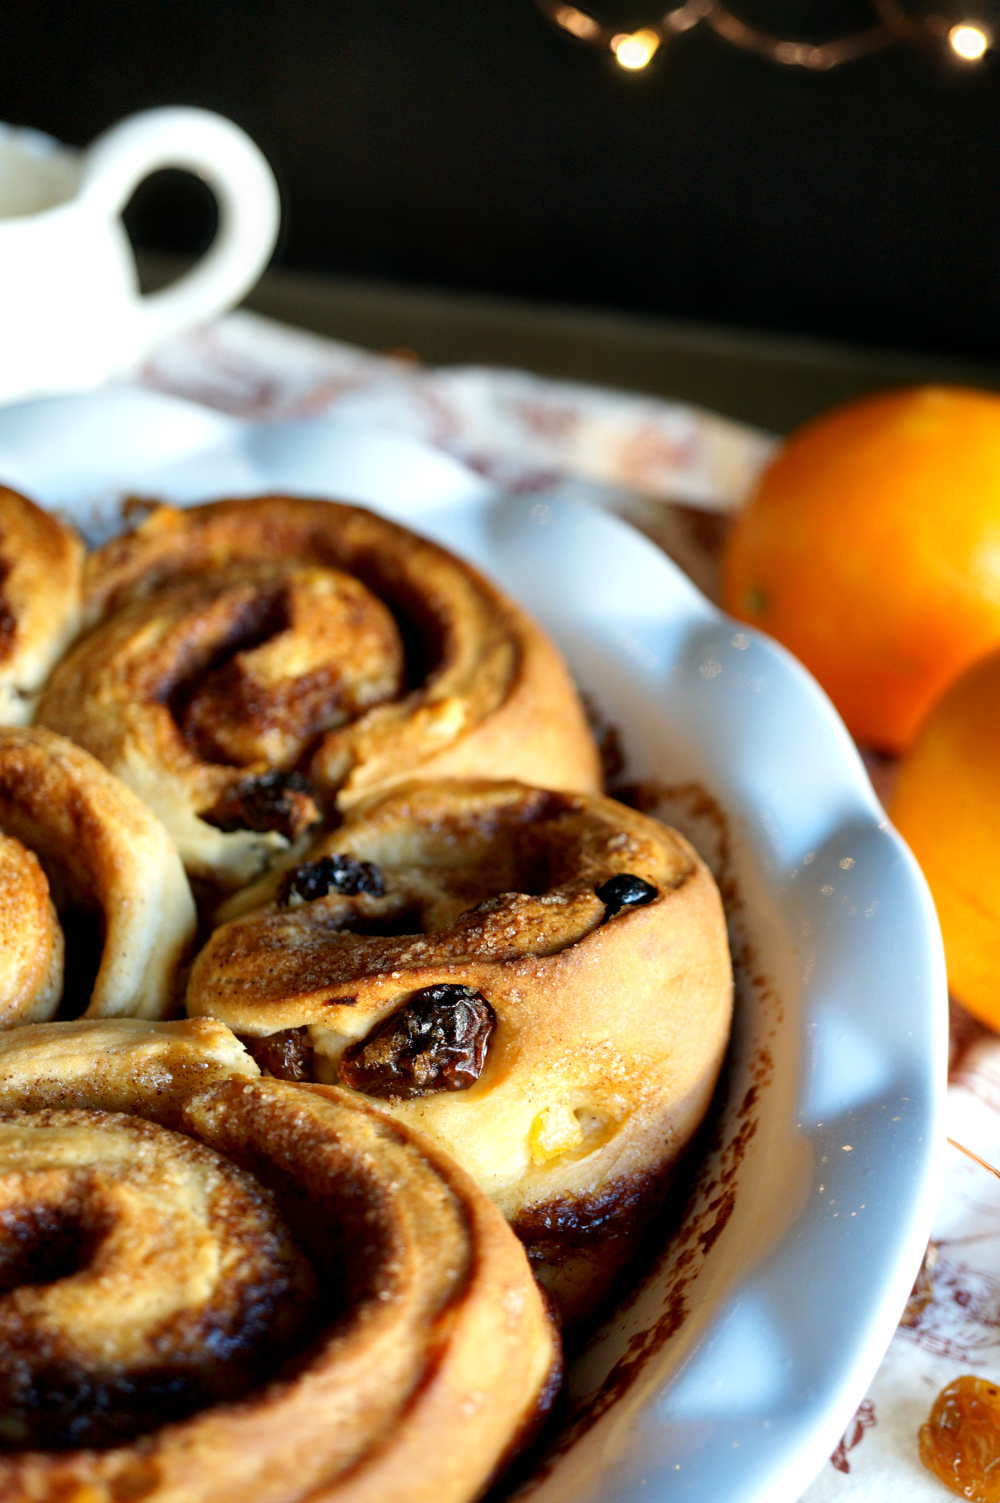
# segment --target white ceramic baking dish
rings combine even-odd
[[[784,650],[721,616],[655,547],[622,523],[573,499],[569,488],[529,497],[499,497],[460,464],[407,439],[351,429],[331,419],[258,427],[152,393],[123,389],[91,397],[58,399],[0,411],[0,476],[106,536],[125,491],[183,501],[280,489],[366,501],[479,563],[541,620],[560,643],[580,684],[622,738],[630,776],[694,837],[715,868],[727,896],[739,984],[735,1031],[715,1125],[686,1214],[649,1275],[571,1365],[569,1421],[522,1490],[534,1503],[786,1503],[791,1503],[832,1450],[886,1347],[920,1261],[936,1197],[945,1055],[945,980],[938,929],[923,879],[879,807],[849,736],[820,690]]]

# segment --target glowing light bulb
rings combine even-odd
[[[991,38],[981,26],[966,21],[952,27],[948,34],[948,41],[954,53],[964,61],[977,61],[981,59],[990,46]]]
[[[621,34],[612,38],[610,45],[619,64],[630,71],[634,71],[644,68],[651,60],[660,44],[660,38],[653,30],[643,29],[631,34]]]

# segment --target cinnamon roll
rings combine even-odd
[[[510,1219],[569,1322],[591,1312],[630,1255],[709,1104],[729,1032],[732,981],[722,904],[708,869],[678,833],[607,798],[551,792],[514,783],[412,784],[353,808],[340,828],[317,843],[305,861],[231,899],[229,921],[215,931],[192,965],[187,1012],[221,1020],[243,1037],[263,1068],[285,1078],[330,1080],[380,1101],[396,1119],[419,1128],[456,1158]]]
[[[30,1087],[33,1111],[11,1111],[8,1101],[23,1102],[6,1039],[0,1047],[0,1496],[12,1503],[122,1503],[292,1503],[321,1497],[332,1503],[470,1503],[551,1401],[558,1343],[522,1250],[493,1206],[442,1152],[361,1098],[336,1088],[247,1077],[253,1061],[230,1079],[218,1078],[227,1049],[215,1024],[204,1037],[216,1083],[184,1095],[199,1040],[182,1025],[46,1024],[50,1064],[55,1030],[67,1031],[66,1054],[95,1061],[88,1094],[85,1071]],[[178,1078],[167,1039],[183,1043]]]
[[[94,758],[64,738],[40,727],[0,727],[0,1029],[52,1018],[61,1006],[95,1016],[162,1017],[178,1005],[178,977],[195,932],[195,905],[177,853],[162,825],[142,802]]]
[[[270,496],[250,501],[224,501],[183,511],[161,506],[137,530],[93,553],[87,565],[87,610],[93,627],[53,672],[37,720],[81,743],[135,790],[164,821],[192,874],[233,888],[251,879],[332,810],[342,810],[415,774],[430,778],[513,775],[550,787],[595,789],[600,785],[596,752],[572,683],[552,643],[516,606],[466,564],[424,539],[359,507]]]
[[[38,692],[56,661],[80,628],[82,608],[83,543],[73,530],[23,496],[0,485],[0,725],[21,725],[30,722]]]

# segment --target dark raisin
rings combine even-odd
[[[464,985],[442,984],[416,991],[407,1005],[364,1041],[347,1049],[339,1069],[340,1080],[350,1087],[374,1097],[408,1099],[446,1090],[453,1091],[468,1089],[480,1076],[495,1023],[495,1014],[480,993]]]
[[[641,906],[652,902],[658,894],[658,890],[654,885],[632,873],[618,873],[595,889],[596,895],[606,906],[605,922],[624,908]]]
[[[278,891],[277,900],[282,906],[293,906],[325,897],[332,892],[345,896],[354,896],[363,893],[378,897],[384,895],[385,887],[381,872],[374,864],[354,859],[340,853],[324,856],[296,867],[286,874]]]
[[[239,1035],[240,1041],[263,1072],[279,1079],[296,1082],[312,1080],[313,1049],[305,1028],[285,1029],[264,1038]]]
[[[243,779],[225,791],[212,809],[201,814],[201,819],[227,833],[243,829],[258,832],[275,831],[292,841],[320,820],[320,810],[310,783],[301,773],[275,770],[264,774]]]

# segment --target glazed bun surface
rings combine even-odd
[[[728,1036],[733,983],[721,900],[710,874],[688,843],[668,828],[605,797],[554,793],[513,783],[411,784],[357,808],[310,852],[310,860],[239,895],[229,910],[250,908],[215,931],[193,965],[187,996],[189,1014],[219,1018],[245,1039],[264,1069],[292,1078],[336,1081],[384,1103],[393,1116],[429,1134],[473,1176],[520,1232],[544,1281],[573,1321],[592,1309],[631,1252],[709,1104]]]
[[[144,799],[172,832],[190,874],[233,888],[249,880],[329,813],[412,777],[521,776],[546,786],[595,789],[600,781],[597,756],[576,691],[554,646],[519,608],[469,566],[432,543],[370,512],[336,503],[269,497],[216,503],[183,511],[160,507],[136,531],[108,544],[88,559],[86,601],[91,629],[53,672],[37,719],[86,747]]]
[[[456,1165],[426,1141],[349,1092],[258,1078],[253,1063],[219,1024],[151,1024],[119,1020],[38,1027],[45,1079],[29,1081],[30,1042],[0,1048],[0,1261],[0,1350],[16,1355],[1,1365],[0,1495],[14,1503],[120,1503],[125,1497],[153,1503],[379,1503],[469,1503],[550,1404],[559,1368],[558,1343],[522,1250],[499,1214]],[[206,1088],[190,1093],[200,1049],[204,1049]],[[35,1111],[10,1109],[30,1098]]]
[[[0,1227],[0,1258],[5,1292],[0,1295],[0,1440],[24,1449],[112,1447],[221,1400],[236,1398],[251,1386],[253,1368],[272,1369],[302,1333],[315,1297],[315,1277],[267,1195],[249,1175],[191,1138],[135,1117],[98,1110],[0,1113]]]

